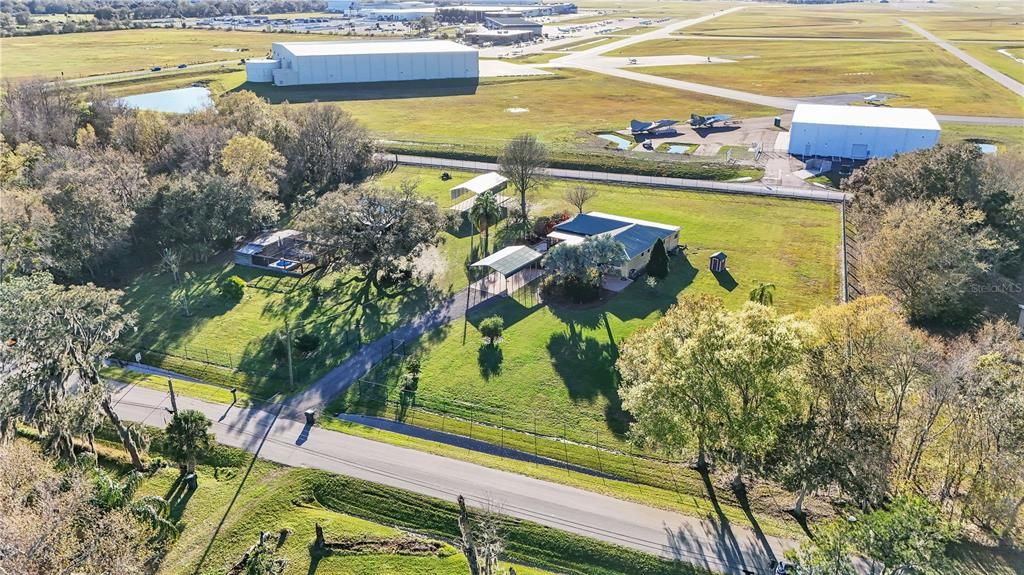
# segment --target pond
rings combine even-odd
[[[976,145],[980,152],[984,154],[997,154],[997,148],[995,145],[986,143],[977,143]]]
[[[617,134],[611,133],[605,133],[603,134],[598,134],[599,138],[606,140],[616,145],[617,149],[623,150],[627,150],[631,148],[633,144],[633,142]]]
[[[131,108],[171,113],[184,113],[205,108],[212,105],[211,93],[207,88],[199,86],[191,86],[193,87],[147,93],[123,97],[117,101]]]
[[[667,152],[674,154],[685,154],[689,152],[691,146],[687,144],[674,144],[667,147]]]

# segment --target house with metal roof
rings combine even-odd
[[[587,212],[555,226],[554,230],[547,236],[549,244],[564,242],[579,243],[590,237],[605,235],[611,236],[623,245],[627,261],[620,269],[620,277],[625,278],[633,278],[642,273],[651,255],[651,251],[658,239],[663,241],[667,252],[678,247],[680,227],[666,224],[598,212]]]

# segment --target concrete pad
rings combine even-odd
[[[788,151],[791,132],[780,132],[777,137],[774,144],[773,150],[777,152],[787,153]]]
[[[629,279],[624,279],[617,277],[605,276],[602,281],[602,287],[615,293],[621,292],[634,281]]]
[[[525,65],[512,63],[501,60],[479,60],[479,67],[480,77],[501,77],[534,76],[550,75],[553,73]]]

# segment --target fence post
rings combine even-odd
[[[596,450],[598,462],[599,470],[602,474],[601,478],[603,483],[605,482],[602,460],[601,460],[600,437],[600,430],[595,427]]]
[[[569,463],[567,445],[567,422],[563,419],[563,444],[565,460],[567,476],[569,473]]]
[[[504,432],[503,413],[501,413],[500,416],[500,442],[502,450],[504,450]]]
[[[539,457],[538,446],[537,424],[536,413],[534,415],[534,432],[533,437],[534,441],[535,457]],[[535,460],[535,464],[539,465],[539,463]]]

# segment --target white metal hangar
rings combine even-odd
[[[795,108],[789,138],[789,153],[798,156],[813,156],[861,159],[884,157],[934,146],[938,142],[941,129],[934,115],[926,109],[799,104]]]
[[[477,79],[479,75],[478,51],[474,48],[444,40],[402,40],[398,41],[305,42],[272,43],[272,57],[265,59],[251,59],[246,62],[247,82],[271,82],[277,86],[452,79]]]

